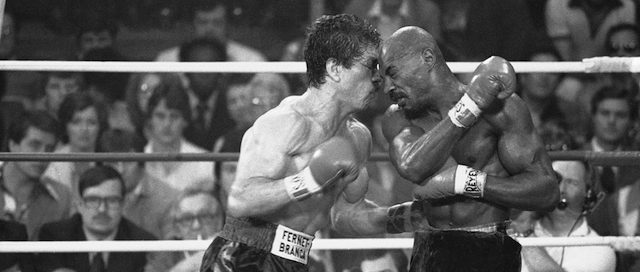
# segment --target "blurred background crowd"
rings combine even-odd
[[[60,0],[7,0],[0,35],[0,60],[137,61],[193,62],[212,61],[302,61],[305,32],[321,6],[320,14],[353,13],[375,24],[383,39],[402,26],[417,25],[429,31],[437,39],[447,61],[481,61],[495,54],[511,61],[577,61],[594,56],[640,56],[639,0],[313,0],[305,1],[279,0]],[[0,71],[0,139],[4,152],[130,152],[165,153],[239,152],[242,135],[257,118],[289,96],[306,92],[305,74],[249,73],[141,73]],[[224,222],[226,193],[234,178],[236,162],[6,162],[0,163],[0,240],[109,240],[212,239]],[[640,124],[638,117],[640,75],[629,73],[576,74],[562,73],[518,73],[518,94],[526,103],[548,150],[637,151],[640,147]],[[560,214],[514,213],[514,221],[530,225],[537,231],[556,218],[570,218],[571,226],[550,236],[585,236],[592,235],[637,236],[640,232],[640,170],[633,166],[595,167],[578,167],[579,194],[559,209]],[[165,252],[149,254],[139,253],[0,254],[0,271],[52,271],[63,268],[75,271],[179,271],[197,271],[203,252]],[[366,250],[345,252],[313,251],[310,271],[368,271],[388,265],[388,271],[407,271],[407,252]],[[367,197],[383,206],[411,200],[412,183],[402,179],[389,162],[369,162],[371,179]],[[375,102],[355,116],[372,130],[375,152],[387,152],[388,145],[381,132],[378,118],[392,102],[380,91]],[[640,271],[637,253],[618,253],[606,271]],[[569,182],[575,166],[557,165],[562,195],[575,193],[576,182]],[[522,252],[526,267],[526,254],[545,254],[570,272],[569,250],[549,249],[543,252]],[[318,233],[316,238],[343,237],[330,229]],[[602,192],[596,202],[587,190]],[[464,83],[468,75],[457,75]]]

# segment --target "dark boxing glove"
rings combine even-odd
[[[477,119],[483,110],[488,109],[496,99],[505,99],[511,96],[516,90],[516,75],[511,63],[500,57],[492,56],[480,64],[473,73],[473,75],[467,87],[467,91],[456,105],[449,111],[449,115],[453,123],[457,126],[466,128],[472,125]]]

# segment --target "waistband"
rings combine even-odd
[[[484,233],[498,232],[506,234],[509,227],[512,221],[510,220],[506,220],[506,221],[490,223],[486,224],[468,227],[457,228],[449,229],[448,230],[462,231],[477,232],[486,232]]]
[[[260,219],[248,217],[242,218],[237,218],[226,216],[224,227],[219,236],[228,240],[240,242],[253,247],[270,252],[276,233],[277,225],[265,221]]]

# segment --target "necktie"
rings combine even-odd
[[[208,107],[205,102],[200,102],[196,107],[196,113],[197,115],[195,121],[198,128],[203,130],[204,131],[206,127],[206,122],[205,115],[207,111]]]
[[[102,257],[102,253],[98,253],[93,256],[90,269],[90,272],[103,272],[105,271],[105,267],[104,262]]]
[[[611,166],[604,166],[601,173],[600,180],[602,188],[605,193],[610,194],[614,192],[616,185],[615,178],[615,174]]]

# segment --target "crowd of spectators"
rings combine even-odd
[[[34,72],[0,71],[0,142],[4,152],[72,153],[87,152],[178,153],[239,152],[243,135],[256,119],[291,95],[302,95],[306,89],[306,75],[282,73],[174,73]],[[235,161],[203,162],[138,162],[8,161],[0,163],[0,240],[99,240],[212,239],[223,225],[227,194],[235,176]],[[193,35],[154,54],[145,61],[182,62],[237,61],[301,61],[304,47],[304,30],[308,24],[310,1],[198,0],[187,3],[171,0],[117,1],[7,1],[0,34],[0,60],[33,59],[16,53],[22,24],[39,20],[58,36],[73,35],[77,47],[72,54],[47,56],[48,60],[99,61],[140,60],[136,53],[123,50],[118,44],[120,29],[167,30],[184,21]],[[512,61],[559,62],[599,56],[640,57],[639,0],[355,0],[347,1],[325,1],[325,13],[353,13],[372,22],[384,39],[401,26],[416,25],[427,30],[437,39],[447,61],[480,61],[495,54]],[[628,73],[579,74],[565,73],[518,73],[518,95],[525,101],[547,150],[640,151],[640,124],[639,115],[640,75]],[[640,236],[640,173],[635,166],[594,166],[574,161],[553,162],[564,201],[551,213],[514,212],[514,233],[548,237],[587,236]],[[103,267],[151,271],[197,271],[203,252],[117,253],[100,252],[59,254],[0,254],[0,271],[52,271],[59,268],[87,271]],[[608,247],[537,247],[523,249],[523,266],[526,272],[544,268],[571,271],[640,271],[640,254],[614,252]],[[374,271],[369,268],[389,265],[388,271],[407,271],[407,251],[341,252],[337,253],[313,251],[310,271]],[[368,166],[371,179],[366,197],[384,206],[411,200],[412,183],[402,179],[389,162],[373,161]],[[381,133],[379,117],[392,102],[381,92],[367,109],[356,115],[372,131],[374,152],[387,152],[388,145]],[[266,45],[239,39],[234,31],[242,27],[261,32],[260,26],[290,30],[285,42]],[[316,237],[343,237],[328,229]],[[580,261],[588,255],[594,265]],[[456,74],[464,82],[466,74]],[[275,49],[264,52],[265,46]]]

